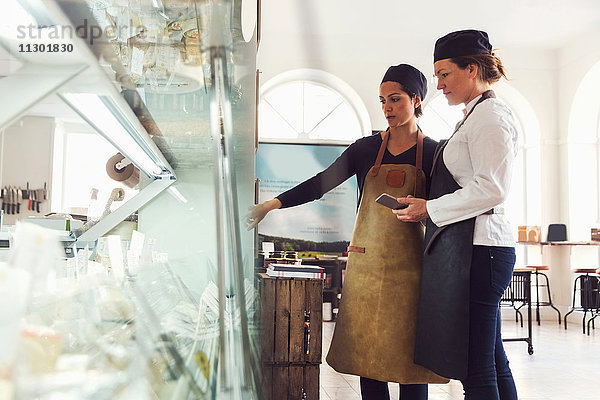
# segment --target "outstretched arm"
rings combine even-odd
[[[275,209],[279,209],[282,204],[280,200],[275,198],[253,206],[249,207],[248,212],[246,216],[247,229],[249,230],[253,229],[257,226],[260,221],[262,221],[269,212]]]

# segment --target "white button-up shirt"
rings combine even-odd
[[[467,219],[476,216],[473,245],[502,246],[514,246],[514,237],[511,226],[503,214],[482,214],[493,208],[501,208],[508,195],[512,173],[512,165],[517,152],[518,129],[511,111],[504,102],[496,98],[490,98],[480,103],[448,142],[443,153],[443,159],[447,168],[461,188],[452,193],[427,201],[427,210],[432,221],[439,227]],[[466,104],[466,113],[473,108],[481,95]]]

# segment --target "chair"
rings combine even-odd
[[[523,317],[520,310],[527,302],[522,300],[523,297],[520,292],[514,285],[513,280],[511,282],[503,294],[499,306],[501,307],[505,307],[507,306],[513,308],[515,311],[515,319],[518,324],[520,321],[520,326],[523,327]],[[516,306],[518,302],[520,305]]]
[[[566,241],[567,239],[567,234],[566,225],[564,224],[550,224],[548,227],[547,237],[547,241],[549,242],[560,241]]]
[[[564,317],[564,325],[567,330],[567,317],[575,311],[583,312],[583,333],[586,334],[586,320],[588,312],[591,317],[588,323],[588,336],[590,332],[590,327],[595,330],[594,320],[600,312],[600,277],[596,268],[579,268],[574,270],[574,273],[579,274],[575,280],[574,285],[572,306],[570,310]],[[580,291],[580,305],[576,306],[577,291]]]
[[[535,277],[535,294],[536,292],[535,302],[531,303],[536,306],[536,320],[539,326],[541,325],[540,318],[540,307],[544,306],[548,306],[555,310],[558,314],[558,320],[559,326],[561,323],[561,312],[553,305],[548,276],[544,273],[539,271],[548,271],[549,267],[545,265],[540,266],[526,266],[529,268],[533,268],[534,272],[533,273]],[[540,288],[546,287],[547,301],[540,301]],[[544,277],[545,283],[540,285],[539,281],[540,277]]]

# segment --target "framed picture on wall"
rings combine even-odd
[[[260,241],[274,241],[276,250],[311,251],[326,253],[344,253],[350,241],[356,216],[358,189],[356,179],[351,177],[339,186],[324,195],[321,199],[302,205],[279,210],[270,213],[258,226]],[[311,177],[328,167],[346,149],[347,145],[327,144],[305,144],[260,142],[256,159],[256,177],[260,179],[259,202],[270,199]]]

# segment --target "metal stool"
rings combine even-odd
[[[526,272],[530,274],[534,273],[534,269],[526,267],[515,267],[513,273],[513,278],[503,294],[499,306],[502,307],[510,307],[514,309],[515,313],[515,320],[523,328],[523,316],[520,310],[522,307],[530,303],[531,291],[531,287],[527,288],[525,286],[522,279],[515,279],[515,273],[522,273]],[[529,284],[531,281],[529,278]]]
[[[545,271],[550,270],[548,266],[543,265],[541,266],[528,266],[526,267],[535,269],[534,276],[535,274],[536,298],[535,302],[536,312],[536,319],[539,326],[540,324],[540,314],[539,310],[540,306],[549,306],[553,309],[558,313],[558,320],[559,326],[561,323],[561,312],[553,305],[552,300],[548,276],[544,273],[539,271]],[[539,287],[546,287],[547,297],[547,301],[540,301],[539,296],[540,298]],[[539,285],[539,277],[542,276],[545,280],[545,284]]]
[[[524,267],[526,268],[515,268],[513,272],[513,276],[509,285],[505,291],[501,299],[500,305],[506,304],[512,306],[516,312],[517,323],[519,320],[518,316],[521,316],[521,328],[523,325],[523,317],[519,310],[522,306],[527,305],[527,310],[528,320],[527,329],[528,333],[526,337],[512,338],[503,338],[503,342],[518,341],[525,341],[528,345],[528,352],[530,355],[534,353],[532,341],[532,313],[531,290],[531,274],[535,272],[534,268]],[[515,307],[516,302],[522,303],[519,307]]]
[[[598,270],[594,268],[579,268],[574,270],[574,273],[580,274],[575,280],[574,284],[573,299],[571,309],[564,317],[564,325],[567,330],[567,318],[572,312],[577,311],[583,312],[583,333],[586,334],[586,318],[588,311],[592,317],[588,322],[588,336],[590,331],[590,324],[592,329],[596,329],[593,322],[600,312],[600,278],[597,274]],[[576,296],[578,289],[580,292],[580,305],[576,307]]]
[[[588,320],[587,325],[588,336],[590,333],[590,323],[593,329],[594,327],[594,322],[593,322],[596,317],[600,316],[600,277],[598,277],[598,281],[599,285],[596,294],[599,298],[597,300],[596,309],[591,311],[591,313],[592,317]],[[598,275],[600,275],[600,268],[599,268],[594,272]]]

